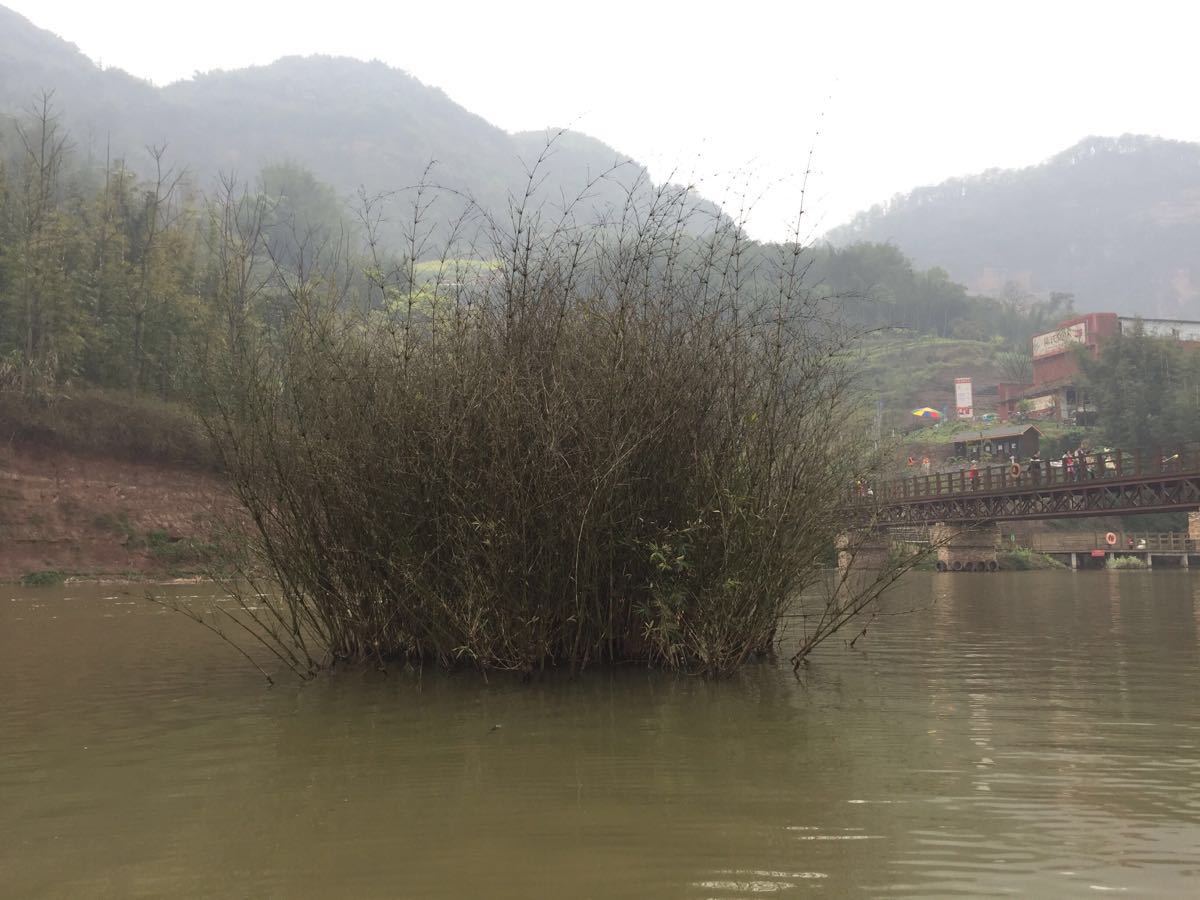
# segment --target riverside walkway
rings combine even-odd
[[[881,528],[943,524],[964,524],[1200,510],[1200,445],[1190,445],[1174,451],[1106,451],[1089,454],[1070,468],[1056,460],[1022,465],[992,465],[979,467],[973,476],[967,470],[899,478],[872,486],[869,496],[853,495],[850,504],[868,527]]]

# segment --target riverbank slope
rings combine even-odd
[[[56,579],[56,575],[139,577],[182,575],[201,571],[215,558],[221,517],[227,514],[232,501],[223,481],[213,473],[159,462],[141,463],[31,445],[15,445],[0,450],[0,581]]]
[[[226,484],[213,465],[201,431],[181,408],[89,391],[48,405],[27,406],[6,396],[0,404],[0,581],[52,582],[66,576],[152,578],[200,573],[217,558],[221,522],[228,521],[235,504]]]

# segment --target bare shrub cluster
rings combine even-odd
[[[214,371],[207,423],[255,528],[247,550],[248,572],[268,572],[270,584],[245,602],[261,639],[298,671],[308,674],[335,661],[459,665],[519,671],[627,662],[721,674],[772,648],[783,615],[796,598],[825,579],[848,485],[870,466],[862,422],[856,420],[849,365],[853,333],[804,284],[805,253],[798,244],[763,250],[725,218],[698,223],[686,191],[631,191],[629,203],[599,224],[578,225],[570,203],[552,217],[534,212],[533,189],[500,224],[470,209],[451,224],[432,219],[442,197],[417,189],[404,258],[387,263],[371,237],[386,200],[365,201],[366,264],[356,265],[344,246],[309,247],[300,239],[287,267],[275,263],[271,283],[287,300],[269,328],[230,329],[230,353]],[[846,594],[844,583],[822,623],[873,593]]]

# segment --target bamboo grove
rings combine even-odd
[[[763,255],[726,219],[698,237],[686,192],[661,189],[601,220],[576,219],[572,202],[550,213],[531,202],[534,188],[500,221],[467,203],[451,224],[428,214],[450,198],[422,187],[406,200],[408,253],[391,266],[370,255],[365,288],[339,244],[304,254],[279,282],[288,298],[276,328],[241,332],[209,414],[216,443],[256,531],[246,571],[271,573],[241,597],[265,644],[302,676],[339,661],[520,671],[632,663],[722,675],[788,641],[796,662],[864,610],[907,564],[903,559],[859,582],[829,575],[830,550],[845,527],[842,505],[852,478],[875,465],[857,410],[851,351],[856,336],[804,282],[806,258],[798,245]],[[402,217],[368,204],[362,216],[371,248],[374,222]]]

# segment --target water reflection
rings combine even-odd
[[[914,577],[902,586],[856,648],[825,647],[798,683],[787,666],[757,665],[722,683],[627,670],[520,686],[506,679],[344,673],[303,687],[284,682],[271,689],[211,635],[121,589],[76,586],[58,591],[13,590],[0,606],[0,871],[15,896],[465,896],[723,897],[815,891],[831,896],[995,894],[1066,896],[1125,889],[1138,896],[1187,896],[1200,867],[1200,725],[1193,712],[1200,676],[1197,644],[1200,579],[1185,572],[1110,572]]]

